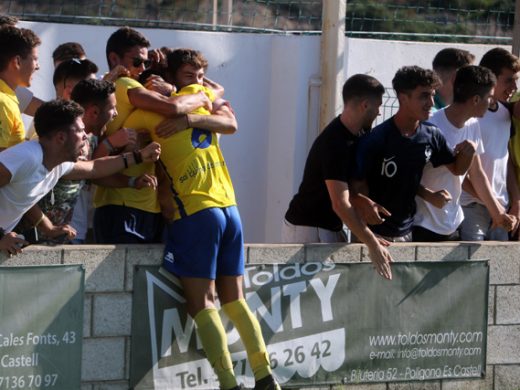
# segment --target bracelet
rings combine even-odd
[[[139,164],[143,162],[143,160],[142,156],[141,151],[133,151],[133,155],[135,162],[135,164]]]
[[[115,149],[108,139],[108,137],[102,141],[102,143],[106,148],[108,150],[109,154],[113,153]]]
[[[192,127],[189,119],[189,115],[187,114],[186,113],[187,128],[191,128]]]
[[[133,176],[128,178],[128,187],[132,188],[136,188],[136,183],[137,177]]]
[[[121,154],[121,155],[123,159],[125,169],[129,167],[128,163],[128,159],[127,158],[126,153],[125,153]]]
[[[42,214],[39,220],[34,224],[34,228],[35,228],[44,220],[45,216],[45,215],[42,211]]]

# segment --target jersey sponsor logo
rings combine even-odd
[[[193,128],[192,133],[191,141],[194,148],[204,149],[209,147],[211,145],[212,141],[212,133],[206,130],[199,129],[197,128]]]
[[[395,161],[392,160],[396,157],[394,156],[387,158],[383,158],[381,173],[382,176],[387,176],[385,177],[392,178],[397,172],[397,165]]]

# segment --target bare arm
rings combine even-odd
[[[237,131],[238,125],[235,117],[231,109],[227,105],[223,105],[212,115],[203,115],[189,114],[175,118],[169,118],[160,123],[155,130],[157,136],[165,138],[185,129],[194,127],[214,132],[225,134],[231,134]]]
[[[208,78],[204,77],[203,81],[204,85],[205,86],[212,89],[217,99],[218,98],[222,98],[224,95],[224,91],[225,93],[224,87],[218,83]]]
[[[477,196],[484,204],[488,210],[492,218],[496,218],[500,214],[504,212],[504,209],[496,199],[493,194],[491,186],[488,179],[483,170],[480,158],[477,154],[468,172],[468,179],[471,183],[474,190]]]
[[[128,167],[137,163],[134,153],[130,152],[115,156],[109,156],[90,161],[79,161],[74,164],[74,167],[71,172],[64,177],[67,179],[75,180],[84,179],[95,179],[111,175]],[[143,162],[154,162],[159,158],[160,152],[160,145],[156,143],[152,143],[135,154],[141,158]]]
[[[92,182],[96,185],[111,188],[125,188],[127,187],[131,188],[140,189],[150,187],[155,189],[157,186],[157,179],[154,175],[145,174],[138,176],[133,177],[125,175],[120,173],[117,173],[106,177],[95,179]]]
[[[168,97],[162,95],[154,91],[148,90],[145,88],[132,88],[127,91],[128,97],[130,102],[134,107],[158,113],[167,117],[172,117],[188,113],[200,107],[206,107],[211,112],[211,102],[207,96],[202,92],[196,94]]]
[[[36,228],[48,237],[53,238],[61,236],[66,235],[68,240],[73,239],[77,234],[76,230],[67,224],[59,225],[55,225],[43,212],[38,204],[36,204],[24,214],[27,219],[28,219],[32,226]]]
[[[94,159],[110,155],[118,154],[122,148],[134,149],[137,139],[137,134],[135,130],[126,128],[120,128],[119,130],[107,137],[102,141],[98,145],[94,151],[92,156]]]
[[[333,210],[338,216],[351,230],[368,248],[371,259],[378,273],[382,276],[388,279],[392,278],[390,266],[392,259],[390,255],[386,249],[382,247],[380,243],[373,233],[369,230],[367,226],[357,215],[349,200],[349,191],[347,183],[334,180],[327,180],[325,181],[332,204]]]
[[[476,145],[473,141],[465,140],[455,146],[455,150],[456,158],[455,162],[451,164],[447,164],[446,167],[455,175],[461,175],[465,174],[468,170],[472,162],[476,149]]]
[[[368,187],[365,180],[354,180],[350,183],[352,184],[352,189],[350,192],[350,200],[356,211],[365,222],[371,225],[377,225],[384,222],[384,217],[391,216],[391,213],[383,207],[368,197]]]
[[[451,194],[445,189],[438,191],[434,191],[427,188],[422,185],[420,185],[418,190],[417,195],[434,206],[438,208],[443,208],[448,202],[452,200]]]

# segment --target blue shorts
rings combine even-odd
[[[235,276],[244,275],[244,257],[242,227],[239,213],[236,205],[225,208],[207,208],[190,216],[179,219],[167,226],[167,237],[163,265],[167,270],[178,276],[216,279],[216,275]]]

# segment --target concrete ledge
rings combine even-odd
[[[162,263],[163,245],[104,245],[100,246],[60,246],[54,247],[28,246],[21,255],[10,258],[0,253],[0,266],[23,266],[61,264],[85,264],[86,278],[83,337],[82,390],[119,390],[128,389],[131,335],[131,312],[134,270],[136,265],[157,265]],[[395,261],[428,261],[475,260],[490,259],[490,275],[488,321],[487,375],[485,379],[431,381],[427,382],[389,383],[325,386],[318,389],[389,390],[459,390],[472,389],[485,390],[520,389],[520,259],[520,243],[507,243],[487,242],[479,243],[451,243],[419,244],[413,243],[393,244],[388,248]],[[310,244],[306,245],[262,244],[250,244],[245,246],[246,263],[282,263],[314,261],[352,262],[369,261],[367,248],[361,244]]]

